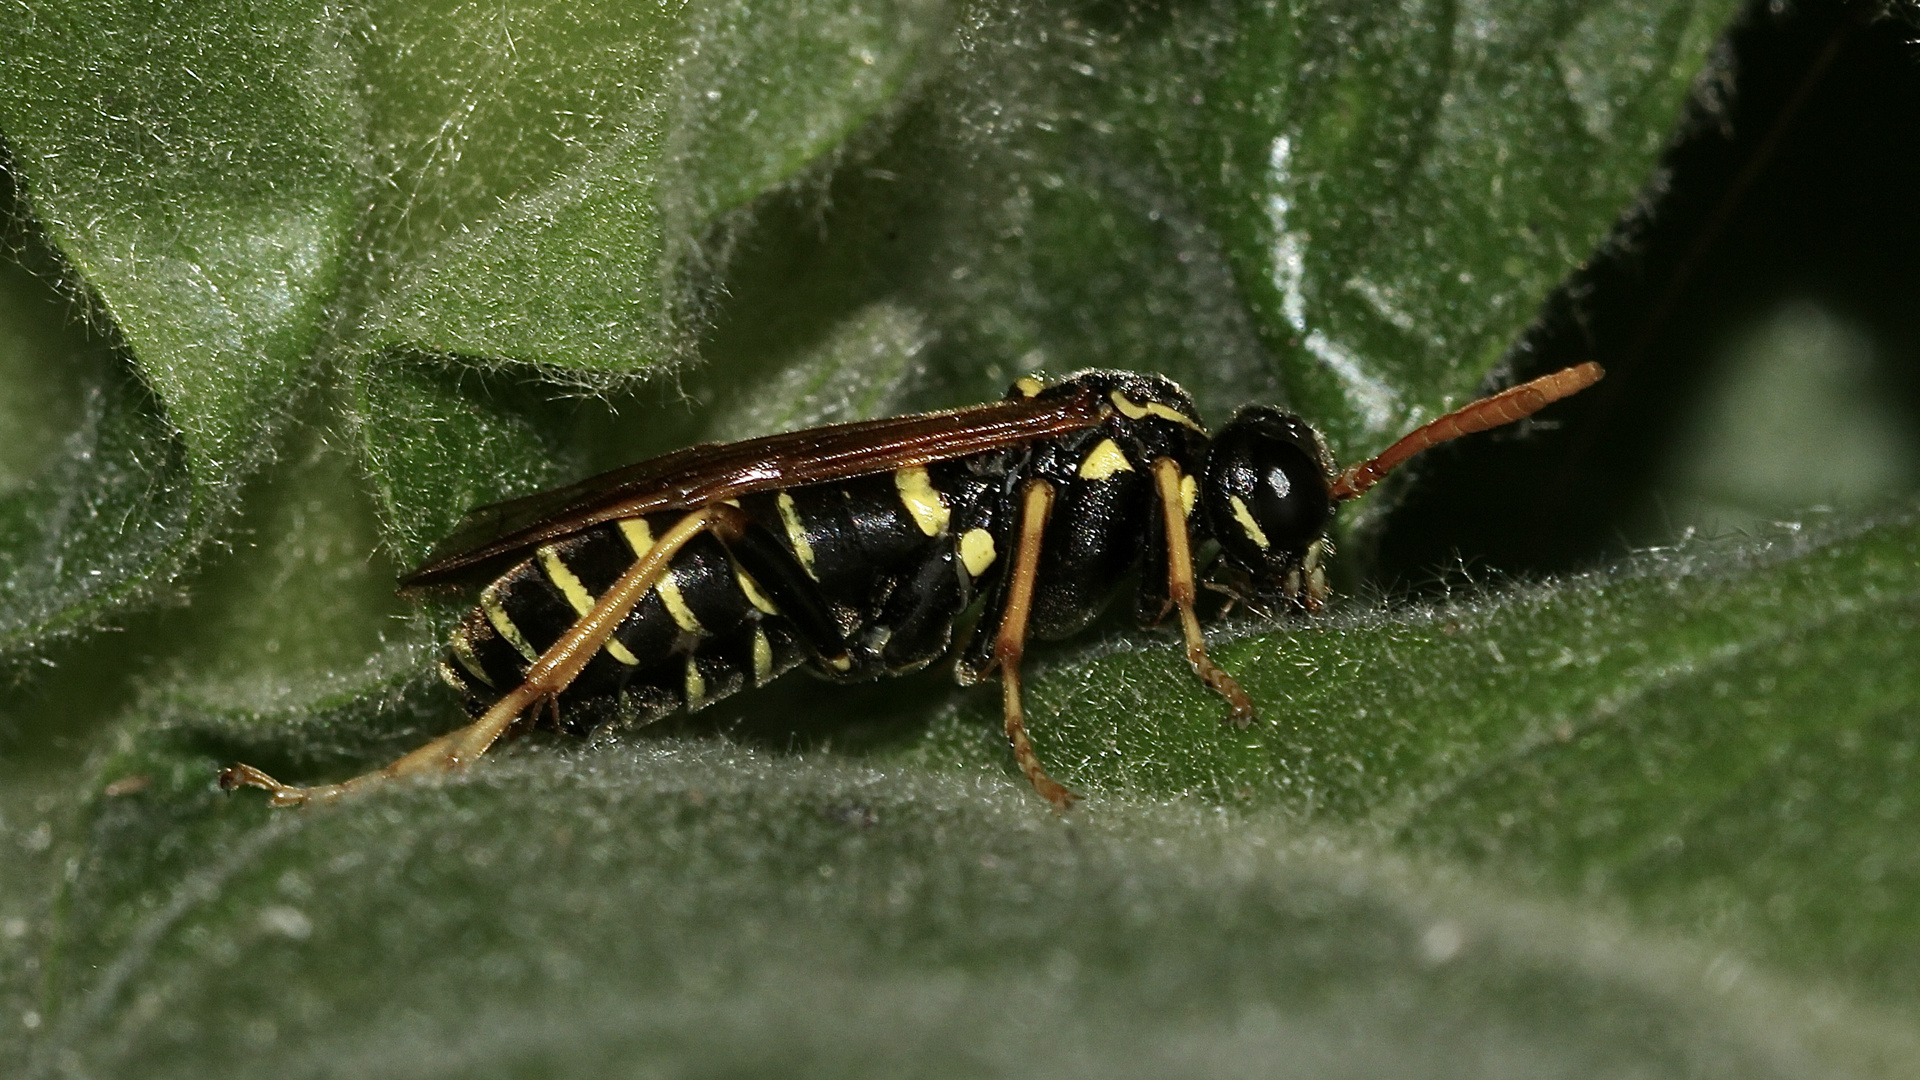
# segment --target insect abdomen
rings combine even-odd
[[[758,609],[724,548],[710,536],[701,536],[676,555],[665,578],[637,604],[560,698],[560,716],[567,729],[583,732],[614,716],[645,723],[682,707],[696,708],[747,686],[764,682],[798,663],[806,656],[784,622]],[[467,710],[476,715],[521,681],[530,665],[606,592],[671,521],[658,517],[603,524],[542,548],[483,589],[481,600],[454,631],[441,672],[464,696]]]
[[[561,723],[580,733],[614,717],[644,724],[682,707],[694,709],[744,688],[760,685],[808,659],[828,678],[861,679],[918,668],[946,651],[953,621],[971,598],[974,579],[996,566],[992,497],[1001,485],[993,469],[944,464],[748,497],[741,505],[752,526],[733,552],[709,534],[694,539],[673,558],[667,576],[639,602],[559,700]],[[528,668],[621,577],[677,514],[600,524],[546,546],[492,582],[452,636],[441,671],[476,716],[523,679]]]

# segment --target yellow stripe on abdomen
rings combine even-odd
[[[548,579],[567,601],[577,615],[585,617],[592,609],[596,600],[580,580],[565,563],[552,545],[544,545],[536,550],[540,566]],[[602,647],[608,655],[623,665],[638,666],[639,659],[615,638],[609,636]]]
[[[774,658],[771,644],[763,627],[755,626],[752,647],[752,655],[754,670],[754,681],[756,686],[763,685],[773,677],[773,668]]]
[[[736,563],[732,568],[737,585],[753,607],[764,614],[779,615],[779,610],[761,590],[753,577]]]
[[[687,604],[669,568],[661,576],[654,588],[668,612],[680,629],[688,633],[702,635],[706,632]],[[655,543],[651,531],[644,518],[631,518],[618,521],[621,531],[636,558],[643,558]]]
[[[484,685],[492,688],[496,685],[488,675],[476,652],[469,628],[472,624],[464,622],[454,630],[449,641],[450,651],[460,667]]]
[[[536,662],[540,655],[513,621],[503,604],[496,583],[483,589],[478,602],[495,631],[530,663]]]
[[[808,576],[817,581],[818,576],[815,570],[813,553],[795,503],[788,493],[780,491],[775,502],[787,536],[797,559]]]
[[[707,685],[694,657],[690,655],[685,658],[684,687],[685,706],[690,711],[697,710],[706,703]]]

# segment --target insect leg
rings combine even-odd
[[[1059,810],[1068,810],[1079,797],[1048,776],[1028,740],[1022,703],[1019,670],[1031,609],[1043,534],[1054,500],[1054,487],[1044,480],[1029,480],[1023,489],[1018,544],[1009,573],[1007,599],[995,641],[994,657],[1000,671],[1005,729],[1018,763],[1037,793]]]
[[[227,790],[246,785],[270,791],[270,805],[283,806],[327,801],[398,778],[460,770],[480,757],[526,710],[554,701],[579,674],[630,611],[660,581],[674,555],[701,532],[712,531],[724,537],[743,529],[746,517],[732,506],[717,503],[682,517],[597,600],[592,608],[541,654],[527,670],[520,684],[505,694],[474,723],[424,745],[383,768],[339,783],[306,787],[285,785],[253,766],[235,765],[221,772],[220,785]]]
[[[1255,717],[1251,700],[1229,673],[1213,662],[1206,652],[1204,636],[1195,611],[1196,589],[1189,534],[1181,491],[1181,469],[1172,458],[1162,457],[1154,461],[1151,468],[1163,513],[1169,599],[1179,612],[1188,661],[1198,677],[1227,700],[1231,708],[1230,722],[1243,728],[1251,724]]]

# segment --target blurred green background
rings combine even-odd
[[[0,11],[0,200],[7,208],[0,279],[0,1071],[33,1076],[1064,1075],[1323,1076],[1906,1076],[1920,1056],[1920,544],[1916,273],[1920,114],[1913,22],[1871,7],[1689,0],[1522,3],[1079,4],[323,5],[293,0],[184,7],[123,1]],[[1322,619],[1222,625],[1214,652],[1254,693],[1262,723],[1231,731],[1166,634],[1114,620],[1036,655],[1030,702],[1039,752],[1087,801],[1063,818],[1026,791],[999,737],[996,694],[956,690],[944,670],[851,689],[794,678],[645,732],[521,740],[465,777],[296,813],[212,785],[234,759],[303,781],[350,776],[454,725],[458,710],[430,670],[460,600],[401,601],[390,586],[467,508],[695,442],[990,399],[1021,373],[1108,365],[1175,376],[1216,424],[1249,400],[1296,409],[1350,462],[1482,390],[1592,358],[1609,378],[1532,422],[1431,453],[1338,522],[1340,603]]]

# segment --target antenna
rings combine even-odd
[[[1331,486],[1331,498],[1336,502],[1358,497],[1376,485],[1390,471],[1426,449],[1457,438],[1512,423],[1534,413],[1552,403],[1592,386],[1605,375],[1601,365],[1590,361],[1542,376],[1466,405],[1408,433],[1379,455],[1344,470]]]

